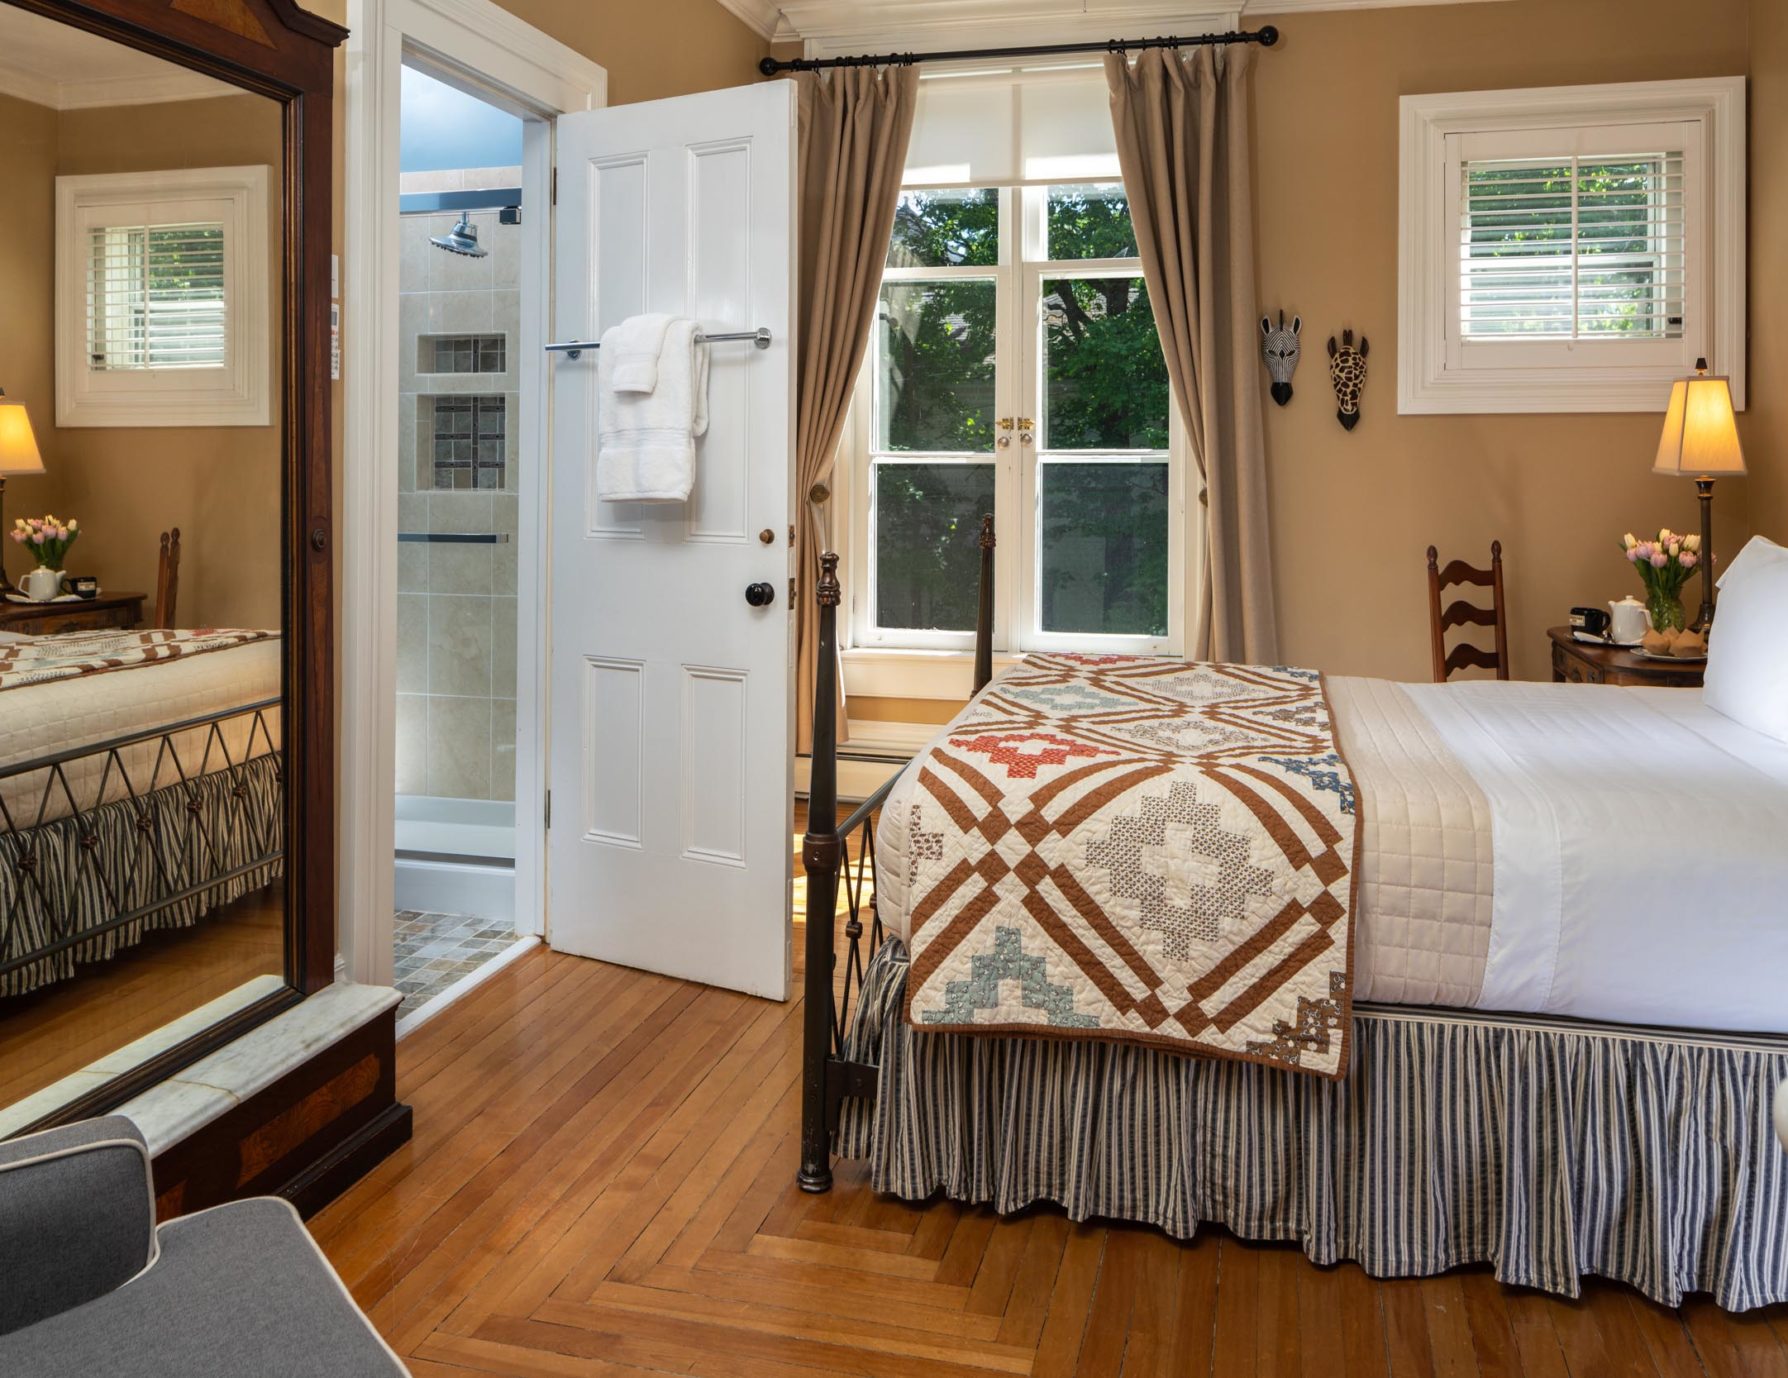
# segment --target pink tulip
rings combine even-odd
[[[1698,557],[1693,551],[1685,551],[1678,557],[1681,565],[1686,568],[1693,568],[1698,562]]]
[[[26,539],[26,533],[21,530],[15,530],[11,533],[11,538],[17,543],[24,543]]]
[[[1667,554],[1661,549],[1654,549],[1650,557],[1650,563],[1655,568],[1661,568],[1668,564],[1669,558]]]
[[[1629,562],[1636,563],[1639,557],[1640,551],[1638,546],[1626,549],[1625,555]]]

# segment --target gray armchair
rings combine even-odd
[[[109,1116],[0,1144],[0,1374],[39,1378],[253,1375],[260,1378],[388,1378],[408,1372],[362,1314],[288,1202],[272,1198],[244,1200],[155,1225],[148,1151],[134,1123]]]

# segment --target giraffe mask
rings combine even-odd
[[[1369,351],[1369,341],[1362,334],[1358,347],[1353,344],[1353,331],[1344,329],[1339,347],[1334,337],[1329,338],[1327,345],[1331,378],[1338,403],[1337,417],[1344,429],[1351,431],[1359,420],[1361,395],[1367,372],[1366,357]]]

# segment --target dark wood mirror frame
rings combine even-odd
[[[345,28],[299,8],[292,0],[0,0],[150,53],[283,104],[283,162],[278,181],[283,203],[283,244],[272,260],[282,278],[281,363],[283,629],[283,722],[287,987],[55,1112],[32,1128],[81,1118],[115,1107],[331,983],[336,949],[333,550],[329,352],[334,49],[348,36]]]

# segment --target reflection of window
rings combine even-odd
[[[150,426],[261,425],[270,424],[268,230],[267,168],[245,167],[57,178],[57,423],[64,426]]]
[[[222,368],[226,358],[227,314],[225,304],[223,225],[213,222],[182,225],[106,226],[88,232],[87,313],[87,354],[94,371]]]
[[[1735,79],[1404,98],[1399,403],[1404,412],[1662,410],[1672,381],[1705,355],[1718,373],[1729,373],[1741,403],[1744,345],[1743,253],[1744,183],[1738,143],[1743,127],[1743,81]]]
[[[1011,587],[999,584],[1002,626],[1021,648],[1173,649],[1178,640],[1178,478],[1170,454],[1177,425],[1126,199],[1118,183],[907,191],[898,208],[859,406],[864,456],[855,483],[860,579],[869,595],[856,604],[856,633],[861,645],[949,647],[967,645],[976,616],[979,518],[993,511]]]
[[[428,398],[432,408],[432,486],[437,489],[501,489],[505,484],[506,458],[506,399],[502,396],[451,395]]]

